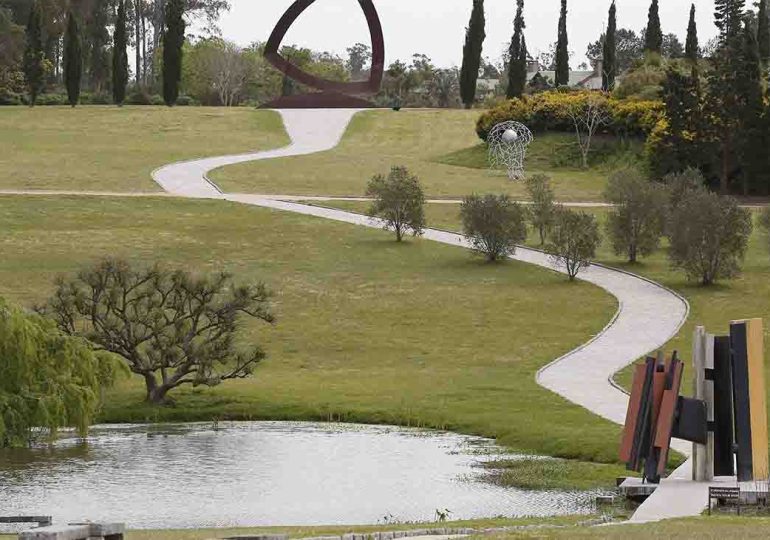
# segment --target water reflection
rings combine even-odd
[[[257,423],[197,424],[150,426],[99,426],[86,441],[66,437],[52,446],[0,452],[0,514],[52,514],[57,522],[88,519],[124,521],[136,528],[172,528],[265,525],[359,524],[374,523],[389,514],[402,521],[431,520],[437,508],[449,508],[457,519],[498,516],[551,515],[590,511],[595,493],[537,492],[506,489],[480,481],[482,472],[473,466],[499,452],[488,440],[449,434],[399,428],[306,423],[264,422]]]

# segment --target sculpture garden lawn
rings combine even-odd
[[[393,165],[404,165],[419,177],[429,198],[455,198],[475,193],[508,193],[516,197],[526,197],[523,184],[509,181],[505,171],[490,171],[487,166],[487,152],[475,133],[475,122],[481,111],[449,110],[403,110],[397,113],[388,110],[362,112],[354,117],[339,146],[325,153],[229,166],[213,171],[211,178],[227,192],[259,193],[289,195],[362,196],[367,181],[373,174],[385,172]],[[575,167],[580,158],[574,154],[574,136],[567,134],[536,135],[526,162],[527,173],[544,172],[553,177],[555,189],[560,200],[601,201],[608,171],[605,164],[586,171]],[[639,146],[629,142],[631,150],[618,150],[615,139],[607,141],[603,160],[614,165],[622,164],[634,159]]]
[[[159,107],[127,107],[89,106],[75,109],[68,107],[2,107],[0,113],[0,190],[43,190],[121,192],[160,192],[159,186],[153,182],[150,174],[154,169],[170,162],[205,156],[279,147],[289,144],[278,113],[243,108]]]

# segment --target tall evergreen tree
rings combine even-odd
[[[705,107],[705,116],[709,121],[707,126],[710,138],[715,146],[713,153],[719,159],[718,172],[721,193],[726,194],[730,187],[730,181],[734,174],[736,167],[735,155],[738,149],[739,139],[738,135],[741,128],[741,101],[738,95],[738,80],[740,76],[740,60],[744,53],[742,34],[745,0],[715,0],[715,23],[719,31],[719,42],[709,74],[708,91]]]
[[[658,0],[652,0],[649,10],[648,17],[648,21],[645,38],[645,51],[654,53],[661,54],[663,45],[663,36],[659,12],[659,4]]]
[[[179,95],[179,85],[181,81],[183,46],[185,38],[185,23],[184,19],[185,5],[185,0],[168,0],[165,9],[165,27],[163,37],[163,93],[165,103],[169,106],[175,105]]]
[[[685,57],[693,63],[697,63],[700,55],[697,26],[696,17],[696,8],[694,3],[691,6],[685,50]]]
[[[617,38],[616,34],[617,30],[616,7],[615,1],[613,0],[609,11],[608,24],[603,45],[602,74],[602,88],[605,92],[614,90],[617,73]]]
[[[34,1],[30,9],[26,33],[26,47],[24,55],[24,71],[27,87],[29,94],[29,102],[30,106],[36,105],[37,98],[44,88],[45,66],[45,56],[43,48],[42,29],[42,13],[38,1]]]
[[[72,11],[69,11],[67,17],[67,25],[64,38],[64,78],[69,102],[72,107],[76,106],[79,100],[80,95],[83,67],[83,59],[82,48],[79,25]]]
[[[740,39],[745,7],[745,0],[715,0],[715,24],[720,32],[719,36],[720,46],[736,46],[735,41]]]
[[[460,79],[460,89],[462,101],[467,109],[471,109],[475,101],[478,75],[481,61],[484,40],[486,36],[485,27],[484,0],[473,0],[473,6],[469,25],[466,31],[466,35]]]
[[[569,83],[569,74],[570,70],[569,65],[568,35],[567,30],[567,0],[561,0],[561,11],[558,26],[558,38],[556,50],[555,67],[555,82],[556,86],[567,86]]]
[[[114,102],[118,105],[122,105],[125,99],[128,80],[127,28],[127,20],[125,0],[120,0],[118,6],[117,17],[114,29],[112,59],[112,89]]]
[[[740,59],[737,81],[737,92],[740,106],[739,155],[741,159],[743,195],[747,195],[751,192],[762,194],[766,192],[768,175],[770,168],[766,143],[769,137],[764,132],[764,120],[765,108],[763,98],[762,71],[757,33],[753,24],[746,20],[743,33],[743,53]]]
[[[757,36],[759,54],[762,61],[766,64],[770,61],[770,14],[768,11],[768,0],[760,0],[758,7],[758,11],[757,15],[758,19]]]
[[[526,52],[524,44],[524,30],[526,26],[523,14],[524,0],[517,0],[517,10],[514,22],[514,32],[509,49],[508,83],[507,94],[508,99],[522,97],[526,84],[527,67],[526,64]],[[522,66],[521,60],[523,50],[525,54],[525,61]]]

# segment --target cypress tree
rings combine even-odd
[[[741,100],[739,96],[740,60],[744,53],[742,34],[745,1],[741,0],[715,0],[715,23],[719,31],[719,45],[712,63],[713,68],[709,73],[708,90],[704,117],[708,119],[709,135],[715,146],[713,153],[719,162],[717,174],[720,180],[720,191],[724,194],[728,193],[731,178],[735,169],[735,155],[738,149],[741,124]]]
[[[747,195],[752,191],[756,193],[765,191],[766,179],[770,165],[765,144],[766,136],[763,129],[763,120],[764,108],[762,82],[762,72],[758,40],[755,28],[747,21],[744,26],[743,37],[743,49],[739,64],[738,75],[736,83],[739,103],[739,111],[741,128],[739,132],[739,155],[741,159],[743,195]]]
[[[522,96],[525,88],[527,71],[526,60],[526,52],[524,42],[524,30],[526,26],[523,15],[524,0],[517,0],[517,9],[516,16],[514,20],[514,31],[509,50],[508,84],[507,93],[508,98],[517,98]],[[520,62],[524,51],[524,63]]]
[[[568,45],[567,22],[567,0],[561,0],[561,11],[558,26],[558,37],[555,62],[556,63],[555,82],[556,86],[565,86],[569,84],[569,56]]]
[[[471,109],[475,101],[478,75],[481,61],[484,40],[486,36],[485,27],[484,0],[473,0],[473,6],[469,25],[466,31],[466,35],[460,79],[460,89],[462,101],[467,109]]]
[[[31,6],[26,31],[26,47],[24,55],[24,70],[25,78],[29,94],[29,103],[32,108],[35,104],[38,96],[42,91],[44,87],[45,65],[45,59],[42,40],[42,14],[39,4],[36,0]]]
[[[163,36],[163,93],[165,103],[169,106],[175,105],[178,98],[181,79],[183,46],[185,38],[185,25],[184,18],[185,4],[184,0],[168,0],[165,9],[165,30]]]
[[[112,82],[113,100],[118,106],[122,105],[125,99],[128,79],[127,31],[127,22],[125,4],[125,0],[119,0],[118,9],[114,32],[113,42],[112,75]]]
[[[613,0],[609,12],[607,31],[605,37],[603,48],[602,90],[606,91],[610,91],[614,90],[617,71],[617,42],[616,33],[617,29],[616,8],[616,4]]]
[[[663,36],[659,14],[659,5],[658,0],[652,0],[648,16],[648,22],[645,39],[645,51],[654,53],[661,54],[663,42]]]
[[[766,64],[770,59],[770,13],[768,13],[768,0],[760,0],[758,8],[758,18],[757,37],[759,53],[761,60]]]
[[[67,24],[64,39],[64,73],[65,85],[67,90],[68,100],[71,106],[75,107],[79,101],[83,67],[82,50],[79,26],[72,11],[68,11]]]
[[[685,51],[685,57],[693,63],[697,63],[700,55],[698,37],[696,17],[696,10],[695,3],[691,5],[689,24],[688,27]]]

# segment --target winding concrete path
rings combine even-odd
[[[580,275],[580,279],[595,284],[617,298],[619,305],[616,315],[603,331],[586,344],[556,360],[541,370],[537,376],[538,384],[615,423],[623,423],[628,403],[628,396],[612,382],[613,375],[637,359],[662,346],[677,334],[688,315],[689,306],[683,298],[658,284],[632,274],[595,264]],[[223,193],[206,175],[213,169],[234,163],[308,154],[327,150],[336,147],[356,110],[286,110],[280,111],[292,143],[285,148],[250,154],[216,157],[173,164],[160,168],[153,173],[154,180],[168,193],[183,197],[220,199],[296,213],[368,227],[381,228],[382,223],[358,214],[297,203],[294,197],[279,198],[275,196]],[[554,265],[546,254],[533,249],[519,248],[513,259],[551,269]],[[470,247],[461,235],[429,228],[425,233],[425,239],[461,247]],[[675,512],[677,505],[672,504],[669,509],[656,507],[651,518],[660,519],[691,512],[689,508]],[[689,454],[689,444],[676,443],[675,448]]]

